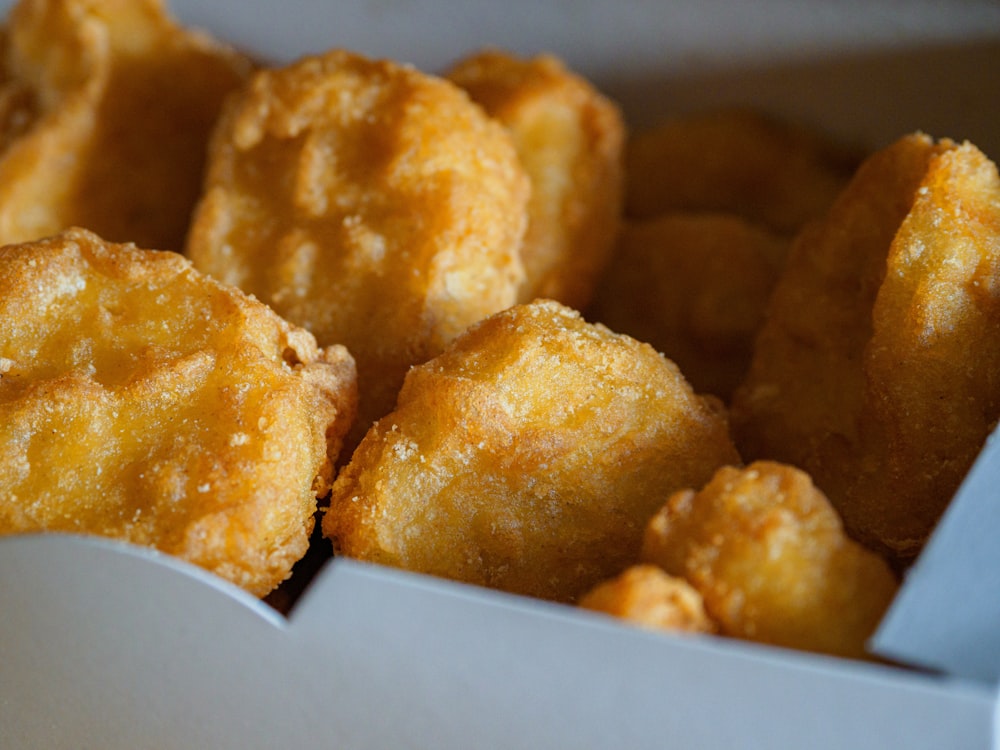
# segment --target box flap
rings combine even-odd
[[[709,637],[675,637],[636,630],[598,614],[342,560],[326,566],[287,620],[242,592],[197,569],[155,553],[92,539],[55,536],[0,539],[0,717],[5,749],[52,747],[209,747],[218,750],[252,747],[451,748],[573,747],[578,748],[742,747],[881,750],[888,746],[922,750],[992,747],[994,690],[887,667],[809,655]]]
[[[909,571],[903,586],[872,641],[872,650],[886,657],[942,671],[951,675],[995,683],[1000,682],[1000,543],[997,538],[1000,527],[1000,433],[993,433],[913,568]]]

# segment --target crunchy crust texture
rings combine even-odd
[[[645,523],[672,490],[705,482],[720,465],[739,462],[719,403],[696,396],[675,366],[648,346],[584,321],[577,312],[549,300],[503,310],[469,329],[445,353],[409,372],[396,409],[372,427],[336,480],[322,528],[340,554],[548,599],[572,601],[600,581],[615,575],[636,559]]]
[[[897,580],[884,560],[847,537],[835,510],[803,471],[773,462],[756,462],[744,468],[724,467],[700,490],[683,490],[673,495],[647,526],[641,559],[687,581],[702,595],[708,615],[719,624],[722,634],[794,648],[857,658],[865,657],[865,644],[897,590]]]
[[[84,230],[70,230],[51,239],[0,248],[0,324],[6,333],[0,343],[0,534],[58,531],[107,536],[157,548],[208,569],[260,596],[282,581],[306,550],[319,495],[329,488],[334,462],[356,406],[354,362],[343,347],[318,348],[312,335],[285,322],[260,303],[195,271],[181,255],[107,243]]]
[[[770,301],[747,379],[733,399],[733,423],[744,457],[780,460],[806,469],[839,510],[850,532],[905,564],[917,554],[970,467],[1000,413],[1000,346],[996,334],[1000,319],[997,289],[1000,282],[1000,183],[995,165],[973,146],[913,134],[872,155],[838,199],[826,219],[798,236]]]
[[[197,267],[260,298],[289,320],[310,330],[322,344],[343,343],[358,360],[362,426],[390,410],[407,369],[436,355],[467,326],[514,303],[524,275],[519,251],[527,221],[528,182],[509,135],[452,83],[391,61],[374,61],[339,49],[281,68],[259,72],[241,94],[230,101],[213,138],[205,194],[196,212],[187,251]]]

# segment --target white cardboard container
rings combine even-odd
[[[873,642],[878,651],[913,665],[913,669],[823,657],[718,638],[650,634],[597,614],[345,560],[334,560],[321,571],[287,617],[204,571],[155,552],[101,540],[55,535],[0,538],[0,748],[261,748],[280,747],[393,748],[687,748],[982,750],[999,747],[1000,561],[990,537],[1000,531],[1000,513],[992,507],[1000,485],[1000,448],[991,440]],[[668,115],[719,104],[749,104],[805,121],[874,149],[911,130],[972,141],[996,160],[1000,155],[1000,6],[991,0],[931,1],[656,0],[584,1],[310,0],[173,0],[176,17],[276,63],[337,46],[409,62],[431,72],[486,44],[526,53],[553,51],[619,101],[633,127],[644,127]]]

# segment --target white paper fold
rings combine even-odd
[[[90,539],[50,536],[0,539],[0,745],[9,750],[44,748],[210,748],[291,747],[475,749],[548,748],[789,748],[873,750],[985,749],[992,747],[994,692],[984,686],[714,638],[680,638],[634,630],[596,614],[345,561],[328,565],[287,620],[213,576],[155,553]]]
[[[965,678],[1000,683],[1000,435],[993,433],[926,547],[912,569],[872,642],[873,650],[885,656]]]

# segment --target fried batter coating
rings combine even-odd
[[[678,117],[634,135],[626,146],[626,188],[625,211],[630,218],[642,219],[679,211],[729,211],[780,234],[792,235],[808,221],[822,216],[852,175],[860,160],[858,153],[807,127],[744,109],[724,109]]]
[[[195,271],[180,255],[112,244],[79,229],[43,241],[0,248],[0,478],[0,534],[57,531],[101,535],[157,548],[199,565],[261,596],[281,582],[306,549],[319,496],[330,487],[333,466],[356,403],[354,363],[343,346],[318,349],[311,335],[286,323],[262,304]]]
[[[959,485],[1000,414],[1000,292],[1000,183],[995,166],[974,147],[912,134],[885,148],[865,163],[822,225],[798,238],[775,290],[747,380],[734,399],[734,426],[745,457],[781,460],[805,468],[836,506],[853,536],[894,556],[902,565],[917,554]]]
[[[717,402],[696,396],[675,366],[646,345],[585,322],[577,312],[549,300],[503,310],[472,327],[441,355],[408,373],[396,409],[372,427],[336,480],[322,528],[336,552],[361,559],[547,599],[572,601],[597,583],[616,574],[637,558],[645,523],[668,492],[706,480],[721,465],[739,460],[730,440],[727,421]]]
[[[509,130],[533,186],[528,207],[528,226],[521,253],[527,277],[518,298],[525,303],[544,296],[580,310],[589,303],[596,282],[609,259],[617,233],[623,204],[623,154],[625,127],[619,108],[584,79],[566,68],[563,62],[550,54],[523,59],[499,50],[485,50],[458,62],[446,75]]]
[[[310,330],[321,343],[343,342],[358,361],[361,427],[390,410],[409,366],[428,360],[471,323],[513,304],[524,276],[519,251],[527,219],[528,180],[508,134],[453,84],[391,61],[372,61],[340,49],[278,69],[259,72],[242,94],[229,102],[213,140],[206,191],[194,221],[187,251],[197,267],[262,299],[287,319]]]
[[[711,393],[728,402],[737,385],[745,378],[751,360],[754,338],[762,320],[768,297],[780,273],[788,247],[788,241],[734,215],[713,213],[677,213],[625,224],[611,263],[603,277],[588,315],[612,329],[649,343],[676,363],[697,392]]]
[[[637,564],[630,567],[615,578],[602,582],[585,594],[579,601],[580,607],[618,617],[644,628],[676,632],[713,633],[718,628],[707,614],[700,593],[683,579],[670,575],[655,565]]]
[[[866,643],[895,594],[899,583],[883,559],[847,537],[836,511],[803,471],[774,462],[756,462],[745,468],[723,467],[701,491],[683,490],[674,494],[648,524],[641,559],[660,566],[669,574],[683,577],[702,594],[707,612],[720,626],[723,634],[776,645],[849,657],[864,657]]]
[[[252,67],[246,58],[203,34],[178,26],[168,15],[161,0],[20,0],[11,10],[3,53],[0,111],[6,126],[0,132],[0,244],[33,240],[73,226],[83,226],[108,239],[162,249],[182,251],[191,213],[200,193],[208,139],[224,97],[243,82]]]

